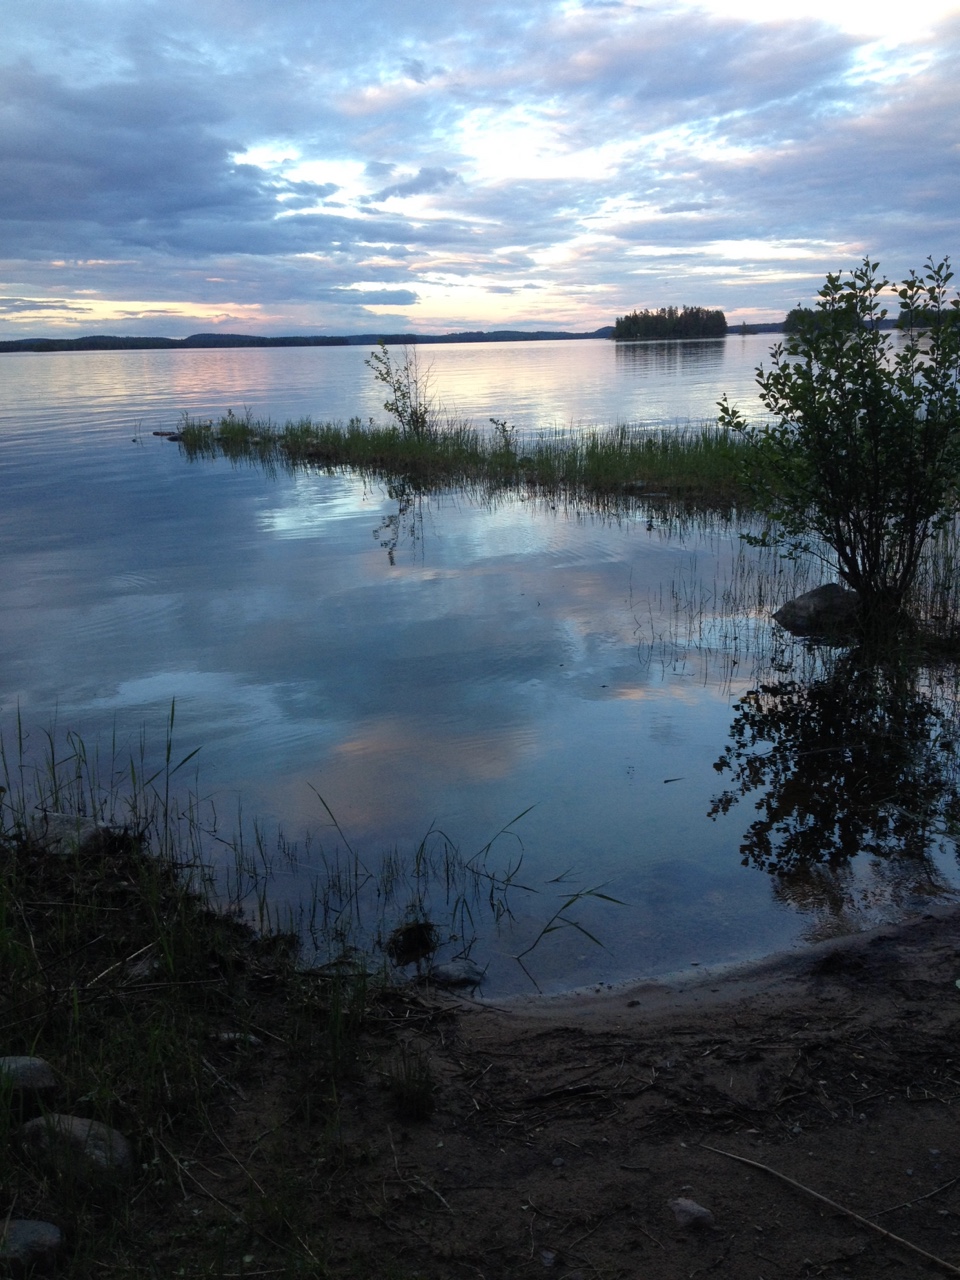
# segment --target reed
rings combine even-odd
[[[750,448],[739,436],[712,426],[652,430],[624,426],[575,434],[553,433],[522,440],[504,421],[494,421],[492,430],[483,433],[464,420],[448,416],[421,433],[406,432],[399,426],[351,419],[346,425],[303,419],[280,426],[267,419],[229,413],[218,420],[183,419],[178,431],[185,454],[192,459],[221,457],[275,469],[313,467],[330,473],[351,469],[378,481],[415,485],[421,492],[453,487],[478,488],[488,495],[511,490],[567,498],[664,496],[694,501],[708,507],[728,506],[747,499],[743,476]]]

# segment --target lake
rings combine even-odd
[[[472,955],[488,972],[485,994],[594,985],[739,960],[906,913],[955,890],[956,856],[949,825],[928,825],[911,864],[890,857],[902,795],[879,796],[860,824],[863,859],[774,875],[777,852],[809,844],[811,813],[774,803],[769,831],[756,828],[764,801],[783,780],[783,741],[814,758],[819,749],[783,708],[836,706],[866,727],[907,707],[924,728],[911,743],[910,767],[937,776],[925,743],[947,744],[954,704],[950,682],[923,672],[910,690],[862,690],[856,674],[794,644],[768,620],[772,607],[818,580],[742,544],[738,521],[690,522],[635,505],[614,515],[515,497],[488,504],[450,493],[402,509],[385,489],[351,475],[275,474],[218,460],[190,463],[179,447],[150,433],[174,428],[180,416],[250,411],[276,419],[382,417],[382,398],[357,347],[22,354],[0,356],[0,579],[5,607],[0,652],[0,725],[9,748],[19,717],[36,752],[52,724],[136,752],[142,730],[151,760],[160,761],[172,701],[178,753],[198,748],[198,780],[184,779],[215,807],[222,834],[259,827],[269,851],[280,825],[287,840],[268,889],[275,908],[299,910],[316,926],[332,861],[371,872],[360,896],[386,929],[421,892],[435,914],[461,907],[446,956],[475,936]],[[439,401],[483,427],[495,416],[530,434],[625,423],[642,427],[708,421],[724,390],[751,415],[759,410],[752,378],[772,339],[734,336],[724,341],[617,345],[592,341],[421,347]],[[470,859],[508,827],[476,867],[514,879],[497,929],[491,924],[490,883],[457,871],[451,846]],[[749,741],[765,762],[739,802],[723,801]],[[420,847],[451,893],[407,875]],[[742,699],[765,683],[762,726]],[[868,760],[889,749],[862,730]],[[827,795],[829,778],[803,784]]]

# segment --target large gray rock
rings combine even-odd
[[[773,616],[774,620],[787,631],[797,635],[829,635],[849,631],[855,623],[860,602],[858,593],[835,582],[816,588],[784,604]]]
[[[62,1236],[59,1228],[47,1222],[39,1221],[0,1218],[0,1274],[16,1276],[49,1272],[53,1270],[62,1244]]]
[[[94,1188],[106,1188],[126,1181],[133,1172],[133,1152],[126,1138],[116,1130],[100,1122],[84,1118],[55,1113],[32,1119],[18,1129],[16,1135],[25,1153],[54,1173],[84,1182]]]
[[[474,989],[482,983],[485,972],[467,958],[431,966],[427,975],[429,980],[437,985],[451,989]]]
[[[123,835],[122,829],[83,815],[59,813],[39,813],[31,819],[28,829],[29,836],[53,855],[67,857],[80,853],[94,853],[103,848],[106,843]]]
[[[37,1114],[45,1107],[53,1106],[59,1087],[59,1081],[51,1066],[43,1058],[27,1056],[2,1056],[0,1060],[0,1095],[9,1112],[9,1123],[20,1123]]]
[[[58,1086],[58,1079],[51,1066],[43,1058],[27,1056],[0,1056],[0,1087],[6,1086],[16,1093],[48,1096],[55,1092]]]

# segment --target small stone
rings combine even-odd
[[[31,1119],[16,1132],[24,1150],[55,1172],[74,1176],[101,1187],[127,1180],[133,1169],[132,1150],[126,1138],[116,1130],[98,1121],[56,1113]]]
[[[683,1228],[695,1229],[714,1228],[714,1216],[710,1211],[691,1199],[684,1197],[680,1197],[669,1202],[669,1206],[673,1211],[678,1224]]]
[[[470,960],[460,960],[431,966],[428,972],[428,978],[437,985],[453,989],[460,988],[475,988],[482,983],[485,972]]]
[[[57,1089],[58,1081],[54,1071],[43,1058],[29,1056],[2,1056],[0,1060],[0,1079],[15,1092],[38,1094],[49,1094]]]
[[[262,1040],[252,1033],[233,1031],[222,1031],[216,1034],[216,1039],[224,1045],[258,1047],[262,1045]]]
[[[62,1243],[61,1232],[55,1225],[41,1221],[11,1219],[7,1221],[0,1221],[0,1270],[7,1274],[20,1275],[31,1273],[52,1271]]]

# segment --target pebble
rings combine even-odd
[[[482,983],[485,972],[470,960],[460,960],[446,963],[432,965],[428,972],[428,978],[438,985],[453,989],[460,988],[475,988]]]
[[[696,1229],[713,1228],[715,1224],[713,1215],[710,1211],[691,1199],[683,1197],[669,1201],[669,1206],[673,1211],[678,1224],[683,1228]]]
[[[232,1031],[221,1031],[216,1034],[216,1039],[221,1043],[225,1045],[245,1045],[251,1047],[258,1047],[262,1045],[262,1040],[252,1033]]]

